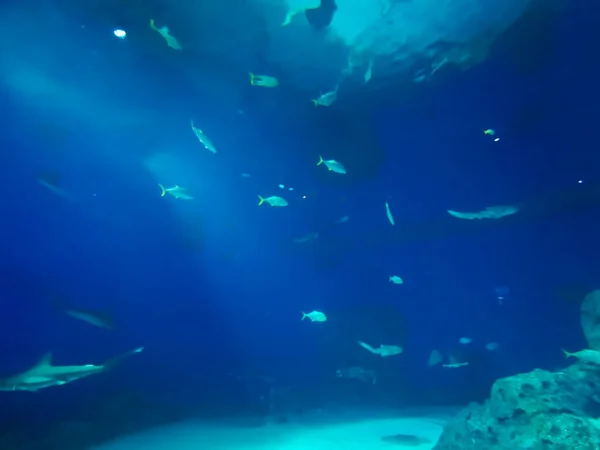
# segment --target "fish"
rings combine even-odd
[[[494,351],[498,349],[499,348],[499,344],[494,342],[491,342],[485,345],[486,350],[490,351]]]
[[[73,201],[73,199],[67,191],[60,187],[61,180],[61,176],[58,174],[45,174],[40,176],[36,179],[38,183],[46,188],[51,192],[55,194],[68,200]]]
[[[317,98],[315,99],[311,99],[311,102],[313,102],[315,106],[331,106],[337,99],[337,88],[334,90],[321,95]]]
[[[456,362],[457,363],[453,363],[443,364],[442,367],[447,368],[457,368],[469,365],[469,363],[468,362],[464,362],[460,363]]]
[[[482,132],[486,135],[494,136],[495,134],[495,130],[491,129],[487,129]]]
[[[566,358],[574,357],[581,361],[598,365],[600,365],[600,351],[596,350],[586,349],[571,353],[566,351],[567,350],[562,349],[563,353],[564,353]]]
[[[213,153],[217,153],[217,151],[213,143],[212,142],[206,135],[203,131],[195,127],[192,120],[191,121],[191,127],[195,135],[198,139],[199,141],[205,148]]]
[[[308,314],[303,312],[302,311],[302,316],[301,320],[305,320],[303,319],[308,318],[313,322],[324,322],[328,319],[327,318],[325,314],[319,311],[313,311],[309,313]]]
[[[449,358],[449,363],[447,364],[442,364],[442,367],[447,368],[457,368],[469,365],[469,363],[467,362],[460,362],[454,357],[450,355]]]
[[[319,238],[319,234],[318,232],[314,232],[306,235],[302,237],[293,239],[293,242],[297,244],[306,243],[314,240]]]
[[[369,82],[371,80],[372,76],[373,60],[370,60],[368,66],[367,70],[365,73],[364,78],[364,82],[365,84]]]
[[[396,275],[394,275],[389,277],[389,282],[396,284],[403,284],[403,279],[400,277]]]
[[[321,155],[320,157],[319,155],[319,161],[316,166],[323,164],[328,168],[328,170],[341,174],[346,174],[346,170],[344,166],[340,163],[334,160],[324,160]]]
[[[388,219],[388,220],[391,224],[393,227],[395,224],[394,219],[389,206],[388,202],[385,203],[386,211],[386,215]]]
[[[160,28],[156,28],[154,19],[150,19],[150,28],[158,32],[165,40],[168,46],[176,50],[181,50],[182,48],[176,38],[170,34],[170,31],[168,27],[164,26]]]
[[[336,371],[336,377],[341,378],[352,379],[356,379],[374,384],[376,384],[377,380],[376,373],[372,370],[363,369],[362,367],[348,367],[350,368],[340,369]]]
[[[170,188],[165,188],[162,184],[158,184],[162,191],[160,195],[164,197],[167,193],[178,199],[190,200],[194,198],[187,193],[187,189],[176,185]]]
[[[520,209],[518,207],[510,205],[501,205],[497,206],[493,206],[487,207],[483,210],[476,212],[459,212],[451,210],[447,210],[448,213],[454,217],[461,219],[471,220],[478,219],[476,220],[485,219],[497,219],[517,213]]]
[[[25,371],[1,380],[0,381],[0,391],[25,391],[34,392],[43,389],[55,386],[61,386],[89,376],[106,372],[130,356],[137,354],[143,351],[144,347],[140,347],[113,358],[101,365],[59,366],[52,364],[52,354],[48,353],[41,358],[35,365]]]
[[[74,306],[59,302],[55,302],[54,305],[60,311],[72,317],[97,327],[111,330],[115,328],[114,322],[111,316],[104,312],[97,311],[74,307]]]
[[[344,216],[342,217],[335,222],[338,224],[345,223],[349,221],[349,216]]]
[[[272,196],[265,198],[264,198],[259,195],[258,194],[259,201],[258,206],[263,205],[261,204],[266,203],[272,206],[277,207],[281,207],[288,206],[288,203],[284,198],[276,196]]]
[[[428,360],[428,365],[429,367],[438,365],[439,364],[444,360],[440,351],[433,349]]]
[[[249,73],[250,79],[250,84],[254,86],[271,87],[269,88],[277,87],[279,84],[277,78],[271,76],[265,75],[256,75],[251,72]]]
[[[463,337],[459,339],[459,343],[465,345],[470,344],[472,341],[472,339],[468,337]]]
[[[403,348],[399,346],[391,345],[385,345],[381,344],[379,348],[375,348],[361,341],[357,341],[358,344],[370,352],[374,354],[379,355],[382,357],[386,357],[398,355],[403,352]]]

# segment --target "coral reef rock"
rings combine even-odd
[[[537,369],[533,371],[497,380],[492,387],[490,399],[483,404],[472,404],[463,409],[456,417],[447,424],[434,450],[600,450],[600,366],[589,364],[574,364],[559,372],[550,372]]]
[[[581,325],[590,349],[600,350],[600,290],[594,290],[586,295],[581,306]]]

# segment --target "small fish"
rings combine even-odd
[[[344,216],[342,217],[336,221],[336,223],[341,224],[341,223],[345,223],[349,221],[349,216]]]
[[[585,349],[577,352],[571,353],[563,349],[563,354],[564,352],[566,358],[574,357],[581,361],[595,364],[600,365],[600,351],[588,349]]]
[[[54,307],[66,314],[74,318],[95,326],[101,328],[114,329],[114,323],[111,316],[103,312],[96,311],[75,307],[59,301],[54,302]]]
[[[288,205],[288,203],[284,198],[276,196],[272,196],[265,198],[264,198],[259,195],[258,194],[259,201],[258,206],[263,205],[261,204],[266,203],[271,206],[278,207],[283,207]]]
[[[207,149],[213,153],[216,153],[217,151],[213,143],[212,142],[206,135],[203,131],[195,127],[192,120],[191,121],[191,128],[201,144]]]
[[[187,189],[176,185],[170,188],[165,188],[162,184],[158,184],[161,189],[161,196],[165,196],[167,193],[178,199],[190,200],[194,198],[187,193]]]
[[[364,82],[365,84],[369,82],[371,80],[372,76],[373,61],[371,60],[370,59],[369,64],[367,70],[364,76]]]
[[[499,348],[499,344],[494,342],[489,342],[491,343],[486,344],[485,348],[489,351],[494,351],[498,349]]]
[[[434,349],[432,351],[428,360],[428,365],[429,367],[438,365],[438,364],[442,363],[443,359],[442,355],[439,351]]]
[[[294,238],[293,241],[298,244],[305,243],[315,240],[319,238],[319,233],[317,232],[313,232],[299,238]]]
[[[155,25],[154,19],[150,19],[150,28],[158,32],[165,40],[168,46],[176,50],[181,50],[182,48],[176,38],[170,34],[170,30],[165,26],[158,28]]]
[[[520,209],[518,207],[510,205],[501,205],[497,206],[493,206],[487,207],[483,210],[476,212],[460,212],[451,210],[447,210],[448,213],[454,217],[461,219],[471,220],[492,219],[497,219],[517,213]]]
[[[256,75],[250,72],[250,84],[254,86],[271,87],[269,88],[277,87],[279,84],[277,78],[271,76],[265,75]]]
[[[457,368],[461,367],[466,366],[470,363],[466,362],[459,362],[454,356],[450,355],[449,358],[449,363],[447,364],[443,364],[442,367],[447,368]]]
[[[346,170],[344,166],[340,163],[334,160],[324,160],[321,155],[320,157],[319,155],[319,161],[316,166],[323,164],[331,171],[341,174],[346,174]]]
[[[281,25],[282,27],[290,24],[295,16],[304,12],[304,9],[294,9],[287,12],[284,20]]]
[[[394,275],[389,277],[389,282],[396,284],[403,284],[403,279],[400,277],[396,275]]]
[[[394,219],[389,206],[388,202],[385,203],[386,210],[386,214],[388,219],[392,226],[396,225],[395,224]]]
[[[468,337],[463,337],[459,339],[459,343],[465,345],[470,344],[472,341],[472,339]]]
[[[469,365],[469,363],[467,362],[463,362],[461,363],[455,363],[443,364],[442,367],[447,368],[457,368]]]
[[[336,371],[336,377],[340,378],[353,379],[357,379],[365,382],[369,382],[376,385],[377,380],[376,373],[371,370],[364,369],[361,367],[348,367],[350,368],[341,369]]]
[[[370,352],[374,354],[379,355],[382,357],[386,357],[398,355],[403,352],[403,348],[399,346],[391,345],[382,345],[378,348],[374,348],[371,346],[361,341],[357,341],[358,344]]]
[[[249,178],[251,175],[247,173],[243,173],[242,172],[241,177],[245,178]]]
[[[49,175],[41,176],[37,178],[38,183],[46,188],[51,192],[59,196],[69,200],[73,201],[73,199],[64,189],[59,186],[60,182],[60,176],[51,174]]]
[[[338,96],[337,88],[336,90],[328,92],[324,94],[321,94],[318,98],[314,99],[311,99],[315,106],[331,106],[337,99],[337,94]]]
[[[302,319],[300,320],[305,320],[303,319],[308,318],[313,322],[324,322],[328,319],[324,313],[317,311],[313,311],[309,313],[308,314],[303,312],[302,313]]]
[[[495,130],[493,129],[486,129],[485,131],[484,129],[484,134],[487,135],[494,136],[495,134]]]

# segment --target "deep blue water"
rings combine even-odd
[[[578,349],[586,346],[579,324],[579,293],[598,287],[600,195],[598,132],[600,112],[600,66],[595,58],[599,7],[591,2],[569,8],[548,27],[547,58],[529,68],[518,67],[511,49],[499,43],[485,63],[407,95],[383,88],[371,97],[320,109],[297,102],[297,94],[282,86],[279,93],[246,86],[229,99],[209,84],[248,83],[243,69],[213,65],[201,88],[192,85],[185,66],[198,61],[173,61],[170,52],[149,53],[147,42],[117,41],[111,34],[111,20],[64,4],[54,6],[75,23],[84,21],[87,29],[74,39],[49,34],[35,24],[26,27],[22,40],[55,39],[69,42],[64,57],[47,64],[57,77],[81,91],[103,102],[80,99],[87,115],[23,100],[5,84],[0,92],[3,122],[1,171],[3,180],[0,272],[2,375],[20,372],[51,350],[58,364],[97,363],[141,345],[145,351],[106,374],[33,393],[1,392],[2,416],[9,426],[34,426],[71,418],[75,413],[124,392],[138,392],[144,399],[210,416],[260,412],[268,389],[260,383],[241,383],[237,376],[262,375],[306,392],[303,407],[317,407],[324,402],[407,405],[452,404],[484,399],[494,379],[537,368],[555,369],[565,363],[560,348]],[[182,184],[194,191],[192,202],[164,196],[143,162],[159,151],[183,160],[174,170],[161,161],[166,185]],[[383,374],[377,390],[361,388],[355,398],[335,384],[335,370],[350,365],[369,366]],[[51,303],[57,297],[81,307],[112,312],[118,328],[109,332],[62,314]],[[516,204],[522,208],[515,216],[489,221],[461,221],[446,214],[447,209],[470,211],[497,204]],[[433,348],[464,355],[471,363],[459,371],[430,370],[425,363]],[[376,360],[354,343],[358,339],[374,344],[398,343],[405,351],[396,359]],[[348,175],[331,174],[316,164],[322,152],[344,155]],[[213,155],[201,147],[188,127],[190,118],[207,130],[220,151]],[[47,173],[60,174],[60,185],[74,200],[55,195],[35,180]],[[257,195],[286,196],[288,208],[257,207]],[[320,310],[329,316],[326,323],[300,322],[301,311]],[[293,239],[318,231],[319,239],[295,245]],[[386,200],[394,212],[396,226],[392,228],[385,217]],[[501,141],[495,142],[481,131],[493,127]],[[403,286],[387,283],[391,274],[402,275]],[[117,116],[132,120],[132,125],[112,126]],[[488,341],[500,344],[494,353],[484,350]],[[467,347],[457,342],[464,335],[474,339]],[[507,294],[501,306],[497,299],[500,291]],[[334,223],[345,215],[348,223]]]

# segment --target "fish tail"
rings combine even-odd
[[[154,30],[157,30],[157,28],[156,28],[154,19],[150,19],[150,28]]]
[[[263,198],[259,195],[258,194],[259,201],[258,206],[262,205],[264,203],[265,199]]]
[[[323,163],[324,161],[321,155],[319,155],[319,163],[318,161],[317,166]]]
[[[140,347],[125,353],[117,356],[110,359],[103,365],[104,369],[105,370],[109,370],[111,369],[122,362],[122,361],[135,354],[140,353],[144,350],[144,347]]]
[[[361,341],[357,341],[357,342],[359,345],[367,350],[372,353],[376,353],[374,348],[368,344],[365,344],[367,343]]]
[[[301,321],[305,319],[307,316],[307,314],[302,311],[301,314],[302,312],[302,316]]]
[[[318,107],[319,103],[318,105],[318,99],[311,99],[311,102],[313,102],[315,107]]]
[[[158,184],[161,189],[162,193],[161,191],[161,196],[165,196],[166,191],[163,185],[159,183],[160,184]]]
[[[574,356],[573,353],[568,352],[564,349],[562,349],[562,352],[565,354],[565,358],[570,358],[568,357]]]
[[[249,72],[250,80],[250,84],[252,85],[256,84],[254,82],[255,75],[251,72]]]

